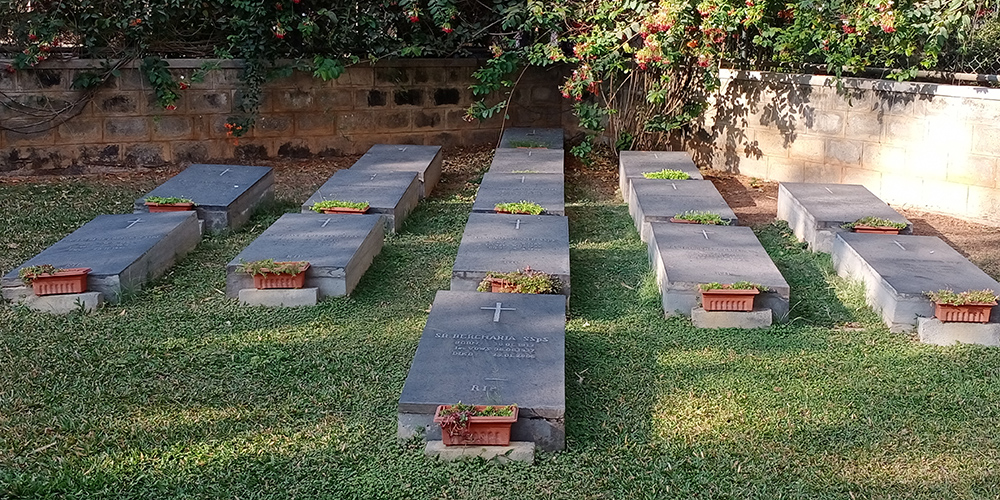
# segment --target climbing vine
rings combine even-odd
[[[511,89],[528,66],[564,65],[567,76],[561,88],[588,135],[575,152],[584,154],[599,140],[609,139],[619,148],[651,146],[700,115],[717,84],[718,69],[724,66],[796,69],[812,63],[837,76],[869,66],[890,68],[890,78],[911,79],[921,68],[934,68],[944,54],[959,52],[975,34],[972,28],[983,17],[995,18],[1000,0],[566,0],[361,0],[353,2],[325,2],[318,0],[118,0],[57,0],[42,2],[9,1],[0,3],[0,38],[12,55],[7,72],[35,66],[56,53],[105,60],[98,70],[80,74],[73,87],[88,90],[107,83],[124,61],[137,60],[165,110],[183,98],[183,81],[174,77],[163,58],[191,56],[243,59],[244,65],[236,113],[228,120],[235,137],[249,131],[257,117],[261,88],[269,78],[298,68],[325,80],[339,77],[348,65],[382,58],[475,56],[487,58],[472,89],[480,100],[468,108],[469,119],[483,119],[507,112]],[[1000,43],[977,37],[977,51],[995,54]]]

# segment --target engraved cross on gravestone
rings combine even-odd
[[[126,227],[126,229],[130,229],[133,226],[139,223],[144,222],[141,218],[136,218],[136,219],[129,221],[129,223]]]
[[[513,308],[506,308],[502,307],[502,302],[498,302],[492,307],[484,307],[479,308],[482,310],[490,310],[494,311],[493,322],[500,322],[501,311],[513,311],[517,309]]]

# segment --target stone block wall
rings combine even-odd
[[[777,181],[861,184],[890,204],[931,210],[1000,225],[1000,89],[867,79],[845,79],[840,94],[832,77],[722,70],[722,86],[702,124],[687,145],[699,165]]]
[[[472,59],[415,59],[350,66],[340,78],[326,82],[301,72],[268,82],[263,93],[259,119],[253,131],[236,141],[226,135],[225,125],[241,95],[237,89],[241,65],[239,61],[220,61],[221,69],[209,72],[205,81],[180,92],[177,109],[169,111],[159,106],[136,62],[122,67],[120,76],[92,94],[70,88],[75,75],[99,64],[94,60],[47,61],[34,69],[0,74],[0,137],[0,171],[60,171],[98,165],[156,166],[168,162],[203,162],[211,159],[352,154],[365,152],[374,143],[434,144],[444,146],[494,144],[499,140],[501,121],[499,116],[481,123],[464,121],[465,110],[472,102],[472,74],[483,61]],[[563,75],[561,69],[532,69],[524,75],[514,93],[506,126],[575,128],[570,106],[558,93]],[[167,60],[174,76],[185,76],[187,81],[204,60]]]

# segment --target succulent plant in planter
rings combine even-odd
[[[556,294],[561,293],[561,283],[558,278],[549,274],[527,268],[511,272],[487,272],[485,277],[480,283],[477,290],[482,292],[505,293],[543,294]]]
[[[90,268],[69,268],[63,269],[47,264],[22,267],[18,273],[19,278],[27,285],[31,285],[35,295],[40,296],[48,295],[82,293],[87,290],[87,277],[91,270]]]
[[[240,270],[253,276],[255,289],[281,289],[294,288],[303,288],[306,275],[305,271],[309,269],[311,263],[304,261],[292,261],[276,262],[272,258],[247,262],[241,261]]]
[[[521,214],[540,215],[544,210],[544,208],[538,204],[522,200],[519,202],[499,203],[495,205],[494,210],[498,213],[506,213]]]
[[[460,403],[452,405],[442,405],[438,406],[435,414],[434,421],[439,424],[442,430],[442,440],[446,446],[465,445],[509,446],[511,425],[517,421],[518,413],[518,405],[471,405]]]
[[[899,234],[899,231],[906,228],[906,224],[872,216],[868,216],[860,218],[853,222],[846,223],[841,225],[842,228],[851,230],[860,233],[885,234]]]
[[[643,178],[650,179],[685,180],[691,179],[688,173],[679,170],[667,169],[663,169],[663,170],[651,172],[642,172]]]
[[[357,202],[338,200],[326,200],[314,203],[311,209],[318,213],[366,213],[370,206],[368,202]]]
[[[974,290],[962,292],[956,292],[952,290],[944,289],[925,293],[935,304],[935,317],[944,322],[970,322],[985,323],[989,322],[991,310],[1000,298],[991,290]]]
[[[687,211],[682,214],[678,214],[671,218],[669,222],[682,223],[716,225],[730,225],[729,221],[723,220],[720,215],[712,212],[704,211]]]
[[[194,210],[195,205],[191,199],[176,197],[169,197],[149,196],[143,201],[148,208],[150,213],[185,211]]]
[[[752,311],[754,298],[758,294],[769,290],[765,286],[747,281],[740,281],[730,284],[723,284],[716,282],[698,285],[702,295],[702,307],[707,311]]]

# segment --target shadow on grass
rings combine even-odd
[[[755,232],[767,252],[790,286],[790,322],[795,323],[802,322],[806,324],[830,327],[857,319],[853,311],[845,307],[837,295],[832,282],[836,277],[829,254],[812,252],[806,249],[806,244],[797,241],[785,221],[776,221],[773,223],[757,227]]]

